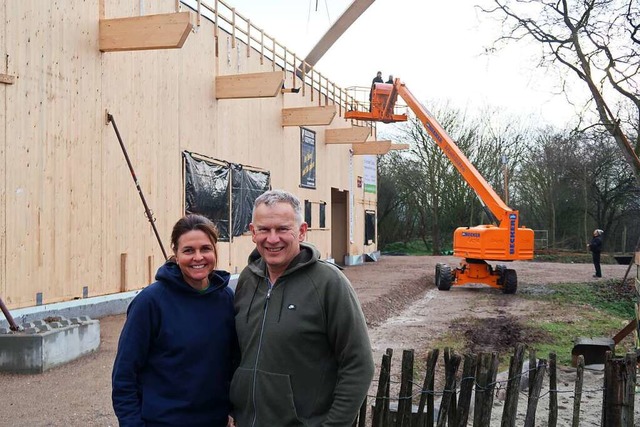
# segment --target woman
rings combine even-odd
[[[602,238],[603,230],[599,229],[595,229],[593,233],[593,237],[591,241],[586,247],[592,252],[592,258],[595,270],[593,277],[599,278],[602,277],[601,271],[600,260],[601,253],[602,247]]]
[[[217,230],[211,221],[201,215],[188,215],[179,220],[172,229],[171,244],[174,254],[156,273],[156,281],[138,294],[128,307],[126,321],[121,334],[112,375],[112,398],[114,409],[121,426],[194,426],[221,427],[232,425],[233,421],[230,416],[229,387],[238,354],[238,347],[234,322],[233,293],[228,286],[229,272],[215,270],[217,259]]]

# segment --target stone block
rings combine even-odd
[[[0,371],[19,373],[41,373],[51,368],[68,362],[98,349],[100,344],[100,325],[98,320],[88,320],[80,323],[65,326],[60,323],[58,328],[52,328],[50,324],[45,326],[50,330],[40,331],[35,327],[27,328],[23,331],[10,334],[0,334]]]

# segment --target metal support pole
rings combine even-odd
[[[8,309],[0,297],[0,310],[2,311],[6,318],[10,326],[10,330],[14,331],[18,331],[20,329],[19,328],[15,322]]]
[[[112,124],[126,161],[145,210],[145,214],[152,227],[154,233],[164,257],[165,261],[168,258],[155,224],[155,218],[153,218],[153,214],[149,208],[143,194],[132,165],[114,119],[111,114],[107,113],[107,121]]]

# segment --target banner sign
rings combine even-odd
[[[377,177],[376,156],[369,155],[363,157],[364,165],[364,174],[363,178],[364,186],[364,192],[373,193],[375,194],[377,191]]]
[[[316,133],[308,129],[300,128],[301,130],[300,143],[301,186],[308,188],[316,188]]]

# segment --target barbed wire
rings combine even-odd
[[[460,388],[448,389],[444,389],[440,391],[422,389],[422,384],[412,381],[408,381],[414,386],[418,386],[419,390],[409,396],[402,396],[394,397],[386,396],[368,395],[366,397],[381,400],[398,401],[412,399],[424,394],[436,397],[441,397],[447,394],[454,394],[458,395],[462,392],[461,388],[464,381],[473,381],[476,393],[492,392],[496,393],[503,389],[506,390],[509,383],[516,380],[525,377],[525,373],[529,374],[536,371],[538,368],[529,368],[528,370],[507,379],[493,381],[484,386],[478,383],[475,376],[463,377],[459,380]],[[576,389],[550,389],[533,398],[540,399],[552,393],[563,394],[573,393],[574,395],[569,397],[575,399],[577,394],[583,395],[584,394],[602,392],[606,389],[603,387],[599,388],[583,390],[576,393]],[[401,384],[401,382],[390,378],[389,384]],[[519,394],[529,395],[528,390],[520,390]],[[379,383],[379,379],[372,382]]]

